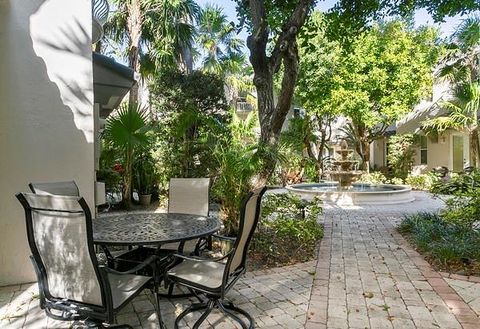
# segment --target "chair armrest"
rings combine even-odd
[[[217,239],[222,240],[232,241],[232,242],[236,241],[236,237],[230,237],[216,234],[212,234],[212,238],[213,237]]]
[[[127,271],[118,271],[105,266],[101,267],[108,273],[114,274],[121,275],[133,274],[143,269],[148,266],[151,266],[154,271],[156,267],[155,262],[156,261],[161,258],[155,255],[151,255],[145,260],[144,261],[133,268]]]

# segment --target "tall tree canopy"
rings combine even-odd
[[[225,74],[238,72],[242,70],[245,59],[243,53],[244,41],[237,37],[237,32],[233,23],[227,21],[227,17],[223,12],[223,8],[209,4],[204,7],[201,10],[198,25],[198,34],[197,41],[200,48],[205,54],[203,61],[203,70],[209,72],[225,75]]]
[[[329,41],[324,38],[326,24],[322,22],[322,16],[314,13],[301,36],[302,53],[301,68],[306,71],[300,75],[298,91],[299,98],[307,110],[324,115],[340,113],[351,120],[350,131],[356,142],[354,146],[364,162],[364,169],[368,169],[369,147],[371,142],[382,135],[387,127],[412,109],[421,98],[429,95],[432,83],[432,71],[440,50],[436,47],[437,32],[430,28],[421,28],[417,30],[410,30],[402,21],[395,21],[374,25],[351,40],[347,46],[336,41]]]
[[[194,28],[192,24],[198,13],[198,5],[192,0],[180,0],[176,1],[160,0],[110,0],[113,10],[105,27],[105,36],[119,45],[125,46],[128,64],[135,72],[140,73],[140,63],[142,62],[142,73],[153,73],[159,66],[177,63],[188,66],[186,55],[192,48],[194,37]],[[130,92],[130,106],[138,101],[138,85],[135,85]]]
[[[452,42],[449,46],[438,71],[438,78],[448,80],[452,88],[452,98],[438,105],[446,109],[448,115],[427,120],[423,125],[426,131],[432,131],[441,132],[447,129],[455,129],[460,130],[465,129],[469,132],[470,158],[470,165],[474,166],[478,166],[479,162],[480,148],[478,128],[478,117],[480,110],[480,17],[473,16],[464,20],[457,28],[452,37]]]
[[[247,41],[247,45],[250,51],[250,61],[254,70],[254,84],[257,90],[257,97],[258,111],[261,130],[260,145],[265,145],[276,150],[280,133],[287,114],[290,109],[297,78],[299,57],[298,53],[297,36],[315,4],[316,0],[237,0],[237,12],[242,23],[246,25],[250,33]],[[400,0],[367,0],[363,1],[353,0],[340,0],[331,13],[343,25],[359,31],[368,25],[373,19],[396,13],[407,14],[418,8],[426,8],[436,20],[440,20],[444,17],[479,9],[480,5],[477,0]],[[264,170],[259,176],[258,183],[263,183],[272,174],[275,164],[275,159],[270,156],[273,152],[265,152]],[[281,85],[277,100],[274,99],[274,75],[280,71],[282,72]]]

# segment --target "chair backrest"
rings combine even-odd
[[[30,183],[29,186],[32,192],[36,194],[47,195],[55,195],[76,196],[80,196],[79,189],[75,181],[63,181],[61,182],[56,182],[34,183]]]
[[[267,188],[263,187],[250,192],[243,201],[242,207],[240,215],[239,232],[234,245],[234,250],[227,261],[226,272],[227,276],[239,269],[244,269],[249,245],[259,219],[261,211],[261,199]]]
[[[82,303],[100,306],[105,305],[105,297],[103,293],[101,278],[93,246],[92,224],[90,211],[84,199],[79,197],[67,196],[42,195],[27,193],[17,193],[17,197],[25,209],[26,223],[28,241],[37,270],[39,285],[47,299],[56,298],[69,300]]]
[[[209,190],[210,178],[170,178],[169,190],[168,213],[177,213],[190,214],[202,216],[208,216],[209,210]]]

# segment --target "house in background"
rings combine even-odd
[[[91,209],[95,210],[96,200],[102,203],[103,191],[96,189],[96,172],[99,153],[98,135],[100,127],[100,116],[104,117],[115,108],[134,83],[133,71],[104,56],[92,54],[92,42],[101,36],[104,19],[106,0],[77,0],[34,0],[28,1],[0,0],[0,42],[2,49],[0,62],[0,286],[35,281],[34,271],[29,259],[30,252],[27,243],[23,211],[15,197],[15,192],[28,191],[28,182],[75,180],[79,186],[80,191]]]
[[[422,130],[422,126],[423,122],[429,119],[442,116],[446,114],[445,110],[441,107],[441,103],[451,98],[449,85],[446,81],[435,85],[433,89],[432,99],[423,101],[419,104],[408,114],[396,123],[395,134],[415,134],[419,136],[419,144],[415,149],[414,166],[413,173],[416,174],[427,172],[434,168],[442,166],[447,167],[450,171],[459,172],[470,165],[469,146],[469,136],[467,131],[448,130],[436,136],[430,135],[427,136]],[[371,164],[377,168],[381,168],[387,166],[387,152],[388,134],[383,138],[378,140],[371,144]]]

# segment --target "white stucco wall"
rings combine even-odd
[[[23,210],[14,195],[20,191],[28,191],[27,184],[31,181],[54,181],[74,179],[78,184],[82,195],[93,209],[94,201],[94,157],[93,88],[91,56],[91,0],[85,0],[0,0],[0,43],[1,47],[0,64],[0,286],[16,283],[34,281],[33,269],[28,258],[30,253],[26,240]]]
[[[387,139],[385,136],[384,138],[378,139],[374,141],[370,144],[370,165],[371,167],[375,167],[378,169],[383,167],[386,166],[386,153],[385,146],[386,148]]]

